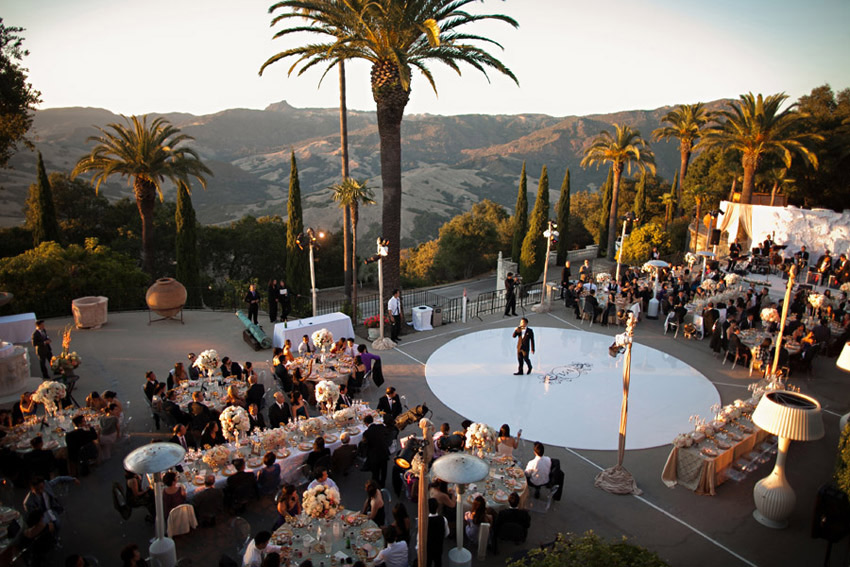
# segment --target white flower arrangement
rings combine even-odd
[[[468,447],[487,448],[495,445],[496,437],[496,431],[484,423],[473,423],[468,427],[466,434],[466,446]]]
[[[839,290],[846,293],[850,293],[850,282],[845,282],[840,286]]]
[[[347,407],[341,409],[334,412],[333,417],[334,421],[338,423],[343,423],[347,422],[352,421],[356,418],[355,410],[351,407]]]
[[[327,380],[322,380],[315,386],[315,396],[318,403],[335,404],[340,394],[339,386],[334,382]]]
[[[219,418],[222,428],[222,432],[225,437],[230,440],[235,440],[237,432],[247,432],[250,427],[250,423],[249,416],[245,409],[239,406],[227,406],[221,413]]]
[[[704,291],[711,292],[716,291],[717,287],[717,282],[711,279],[705,279],[701,282],[700,286]]]
[[[737,285],[740,280],[740,275],[733,273],[729,273],[724,276],[724,280],[727,286],[731,287]]]
[[[309,418],[299,422],[298,427],[299,431],[304,435],[311,435],[321,433],[323,425],[322,421],[318,418]]]
[[[776,308],[768,307],[761,310],[760,315],[762,321],[770,323],[778,323],[780,320],[780,316]]]
[[[312,488],[307,490],[303,493],[302,504],[304,513],[313,518],[318,519],[334,518],[340,507],[340,494],[336,489],[322,484],[318,484]]]
[[[324,328],[314,332],[312,335],[312,341],[314,345],[317,349],[324,350],[330,347],[333,343],[333,336],[331,332]]]
[[[684,260],[691,266],[698,261],[698,256],[691,252],[689,252],[685,254]]]
[[[225,465],[230,460],[230,451],[225,446],[217,445],[205,451],[202,457],[202,461],[210,467],[213,468],[219,468]]]
[[[281,428],[263,430],[260,434],[263,446],[266,451],[273,450],[287,445],[288,441],[288,435],[285,429]]]
[[[688,434],[680,434],[676,436],[673,442],[674,445],[679,448],[684,448],[689,447],[693,445],[694,441],[693,437]]]
[[[823,294],[815,293],[811,293],[808,297],[808,301],[811,306],[817,309],[821,309],[825,306],[827,299]]]
[[[32,400],[43,405],[48,413],[55,413],[57,409],[57,401],[66,397],[66,388],[62,383],[54,381],[43,381],[32,395]]]
[[[611,275],[607,272],[601,272],[596,275],[596,280],[598,284],[604,284],[610,280],[611,279]]]
[[[201,352],[196,359],[193,365],[194,366],[201,370],[212,374],[219,370],[219,357],[217,351],[209,349]]]

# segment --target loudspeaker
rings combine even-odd
[[[713,229],[710,234],[709,243],[710,246],[716,246],[720,244],[721,233],[720,229]]]

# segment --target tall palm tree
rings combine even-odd
[[[162,182],[167,179],[176,184],[182,182],[189,186],[189,178],[194,177],[206,189],[205,175],[213,175],[194,150],[182,144],[195,138],[183,133],[163,118],[156,118],[148,125],[148,115],[124,117],[126,124],[108,124],[106,128],[98,128],[102,135],[89,137],[87,141],[97,143],[88,155],[79,159],[71,174],[72,178],[84,173],[93,172],[96,192],[103,181],[114,175],[132,178],[134,195],[142,223],[142,239],[143,269],[153,277],[153,216],[156,195],[162,200]]]
[[[299,68],[299,75],[316,65],[327,65],[325,73],[340,61],[351,59],[363,59],[371,62],[371,81],[373,97],[376,103],[381,153],[381,166],[383,201],[382,213],[383,237],[391,241],[384,271],[388,290],[400,286],[399,258],[401,203],[401,123],[411,89],[411,72],[414,67],[421,72],[436,91],[434,78],[426,63],[432,61],[441,62],[460,74],[460,63],[466,63],[487,75],[487,67],[494,69],[518,82],[510,70],[475,42],[502,47],[489,38],[460,31],[464,26],[478,21],[495,20],[517,27],[517,22],[506,15],[478,15],[465,12],[462,8],[478,0],[283,0],[271,6],[270,13],[278,12],[271,25],[288,24],[291,18],[307,18],[309,25],[291,25],[277,32],[275,38],[298,32],[307,32],[322,35],[324,42],[306,44],[275,54],[262,65],[260,72],[273,63],[291,57],[297,58],[288,72]]]
[[[720,111],[718,115],[723,121],[705,131],[695,148],[714,147],[740,152],[743,172],[741,203],[750,205],[755,184],[755,175],[765,157],[772,154],[780,157],[786,167],[790,167],[793,152],[799,154],[815,168],[819,165],[815,154],[807,145],[824,139],[818,134],[802,131],[799,126],[806,116],[794,110],[796,102],[780,112],[780,108],[788,96],[783,93],[766,96],[749,94],[740,95],[740,100],[728,102],[729,110]]]
[[[712,118],[714,113],[706,110],[703,103],[699,102],[691,105],[681,105],[666,114],[660,121],[670,124],[659,128],[652,132],[655,141],[675,139],[679,139],[680,163],[680,181],[677,193],[677,201],[681,209],[682,197],[682,190],[690,158],[695,144],[701,135],[701,131]]]
[[[654,174],[656,170],[653,153],[641,136],[639,131],[626,126],[621,126],[615,123],[613,136],[609,131],[602,131],[593,141],[590,147],[585,151],[585,155],[580,164],[583,168],[595,164],[610,163],[613,176],[613,185],[611,203],[608,220],[607,256],[609,260],[615,260],[615,242],[617,235],[617,208],[618,194],[621,177],[624,170],[630,173],[633,165],[643,173],[647,168]]]
[[[347,177],[340,183],[332,187],[334,201],[338,202],[340,206],[347,214],[343,216],[350,219],[350,226],[346,227],[351,233],[351,251],[352,255],[351,272],[353,281],[352,294],[352,319],[356,327],[358,318],[357,311],[357,278],[356,243],[357,225],[359,221],[359,206],[375,204],[373,190],[367,186],[365,181],[358,181]]]

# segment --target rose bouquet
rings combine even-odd
[[[354,409],[350,407],[345,408],[341,409],[334,412],[333,417],[334,421],[338,423],[344,423],[355,420],[356,416]]]
[[[334,518],[340,507],[340,494],[336,489],[322,484],[318,484],[312,488],[305,491],[303,495],[302,504],[304,513],[313,518],[318,519],[323,519]]]
[[[248,414],[245,409],[239,406],[227,406],[221,413],[219,418],[222,428],[222,432],[225,437],[230,440],[235,440],[239,432],[243,433],[248,431],[250,427],[250,422]]]
[[[260,434],[263,446],[266,451],[271,451],[286,445],[288,442],[288,436],[286,430],[282,428],[276,428],[263,431]]]
[[[219,357],[217,351],[211,349],[201,351],[193,365],[199,369],[213,375],[219,368]]]
[[[724,280],[727,286],[731,287],[738,284],[740,280],[738,274],[733,273],[729,273],[724,276]]]
[[[314,345],[317,349],[324,350],[330,347],[333,343],[333,337],[332,333],[328,330],[323,328],[314,332],[312,335],[312,341]]]
[[[487,448],[495,445],[496,437],[496,431],[484,423],[474,423],[469,426],[466,435],[466,446],[468,447]]]
[[[32,395],[32,400],[43,405],[46,412],[52,414],[56,412],[57,408],[57,401],[66,397],[66,388],[62,383],[54,381],[43,381]]]
[[[767,323],[778,323],[780,320],[780,316],[776,308],[768,307],[761,310],[760,314],[761,320]]]
[[[340,394],[339,386],[334,382],[327,380],[322,380],[315,386],[315,395],[317,402],[329,405],[335,404]]]
[[[811,293],[808,297],[808,301],[810,305],[816,309],[820,309],[824,307],[826,303],[827,298],[823,294],[815,293]]]

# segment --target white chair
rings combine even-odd
[[[478,546],[477,559],[480,561],[486,559],[489,538],[491,525],[489,523],[485,522],[479,525],[478,540]]]
[[[174,537],[178,535],[182,535],[188,533],[193,529],[197,528],[198,524],[195,514],[194,507],[190,504],[182,504],[172,509],[168,516],[167,527],[167,533],[168,537]]]
[[[537,499],[529,498],[526,503],[526,507],[528,511],[541,514],[545,514],[550,508],[554,499],[554,496],[560,488],[559,484],[551,487],[542,487],[541,490],[546,490],[548,493],[545,499]]]
[[[676,312],[671,310],[668,314],[665,320],[664,327],[664,333],[666,336],[670,329],[675,329],[674,338],[677,338],[679,330],[679,323],[677,317]]]

